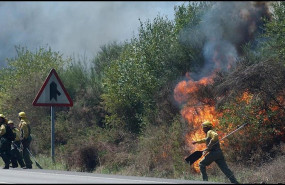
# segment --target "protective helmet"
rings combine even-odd
[[[202,127],[205,128],[209,128],[213,127],[212,123],[208,121],[206,121],[202,123]]]
[[[5,114],[0,114],[0,118],[6,119],[7,118],[3,115]]]
[[[26,118],[26,116],[25,112],[21,112],[17,115],[19,115],[19,117],[24,118]]]
[[[8,120],[7,119],[3,114],[0,114],[0,118],[3,118],[3,121],[7,123]]]
[[[14,124],[14,123],[11,119],[10,121],[9,119],[8,124]]]

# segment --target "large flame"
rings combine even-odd
[[[181,111],[181,114],[188,124],[191,131],[187,134],[185,139],[189,149],[189,152],[192,153],[195,151],[199,151],[203,150],[207,146],[199,144],[193,145],[192,146],[192,142],[199,140],[206,137],[206,134],[202,131],[201,127],[201,123],[207,120],[211,122],[215,128],[219,123],[219,119],[222,115],[222,113],[216,111],[214,106],[201,103],[197,99],[189,97],[189,93],[194,93],[198,91],[200,85],[207,85],[213,82],[213,75],[209,77],[205,77],[198,81],[194,81],[191,79],[188,81],[185,80],[178,83],[174,91],[175,95],[176,101],[183,102],[187,101],[187,102]],[[249,92],[245,91],[239,99],[239,101],[243,101],[249,104],[252,98],[252,96]],[[200,172],[199,163],[202,159],[202,157],[193,164],[193,168],[195,172]],[[229,128],[231,128],[233,124],[229,123]],[[221,138],[223,135],[218,136]]]
[[[201,128],[201,123],[207,120],[212,122],[215,127],[218,123],[218,117],[221,115],[215,111],[215,107],[210,105],[206,105],[194,98],[189,97],[189,94],[194,94],[199,90],[199,86],[204,86],[213,83],[213,75],[209,77],[205,77],[199,80],[200,81],[195,81],[190,78],[189,74],[186,74],[187,80],[184,80],[178,83],[174,91],[174,96],[177,102],[182,103],[186,103],[180,113],[187,122],[192,130],[186,136],[186,142],[190,149],[191,147],[190,153],[195,152],[193,151],[201,150],[205,149],[205,145],[191,145],[192,142],[206,137]],[[194,170],[199,173],[199,166],[198,166],[200,159],[193,164]]]
[[[216,3],[210,11],[209,9],[203,19],[198,27],[197,25],[198,30],[207,40],[204,44],[203,48],[204,64],[203,68],[197,73],[200,80],[194,81],[188,73],[186,73],[186,79],[178,83],[174,90],[174,97],[176,101],[182,105],[181,114],[189,125],[190,130],[185,139],[190,153],[199,150],[205,149],[205,145],[192,145],[193,141],[206,137],[201,128],[201,123],[206,120],[212,122],[215,127],[219,124],[219,118],[223,113],[218,113],[215,109],[215,100],[201,100],[202,97],[197,98],[197,95],[201,87],[208,85],[213,83],[214,75],[216,71],[226,71],[233,68],[239,55],[242,54],[241,46],[254,38],[255,33],[259,31],[259,25],[263,24],[261,17],[263,16],[270,17],[268,12],[267,3]],[[248,92],[245,92],[240,101],[250,102],[251,96]],[[199,172],[198,161],[193,165],[196,172]],[[190,44],[196,44],[197,39],[189,39]],[[211,29],[219,27],[221,29]],[[229,128],[231,128],[231,124],[229,122]],[[197,45],[201,44],[199,40]],[[188,34],[187,30],[184,34]]]

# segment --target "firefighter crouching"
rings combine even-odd
[[[25,112],[21,112],[18,114],[20,122],[19,125],[21,135],[20,137],[23,148],[23,157],[25,164],[24,170],[25,169],[32,169],[32,162],[30,158],[29,149],[31,141],[32,141],[31,132],[29,121],[27,119]]]
[[[24,169],[25,165],[23,161],[23,157],[21,151],[18,150],[22,150],[21,149],[20,132],[21,131],[14,126],[14,122],[11,120],[9,120],[8,123],[13,132],[16,136],[15,140],[13,141],[12,142],[10,155],[11,155],[10,157],[12,165],[12,168],[17,168],[19,163],[22,169],[23,167]]]

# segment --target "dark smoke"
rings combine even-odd
[[[250,41],[254,41],[258,33],[262,31],[263,22],[262,17],[269,19],[270,15],[268,5],[266,2],[216,2],[209,11],[204,14],[199,25],[193,27],[189,27],[181,32],[181,37],[183,42],[189,44],[193,47],[202,47],[204,60],[204,66],[196,73],[192,73],[191,76],[194,80],[198,80],[203,77],[211,75],[216,70],[226,71],[234,65],[239,56],[243,55],[241,46]],[[196,33],[194,37],[192,34]]]

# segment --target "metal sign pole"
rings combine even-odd
[[[54,129],[55,131],[54,124],[54,108],[55,107],[51,106],[51,153],[52,161],[55,162],[54,155],[54,134],[55,136],[54,132],[55,133]]]
[[[33,102],[33,106],[50,106],[51,108],[51,155],[53,163],[55,163],[54,151],[55,147],[54,145],[55,139],[55,113],[54,106],[61,106],[72,107],[73,103],[69,95],[59,77],[55,70],[56,69],[52,69],[49,74]]]

